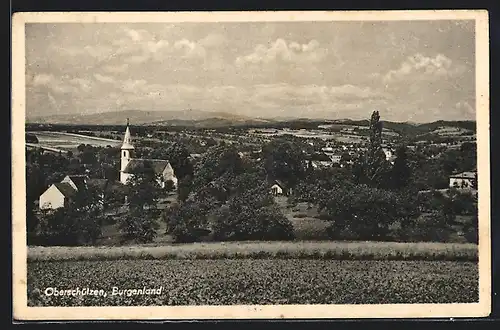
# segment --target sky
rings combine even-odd
[[[191,109],[226,112],[251,117],[291,117],[368,119],[374,110],[378,110],[383,120],[421,122],[475,119],[475,54],[474,21],[442,21],[438,21],[326,22],[289,22],[149,23],[120,24],[116,23],[32,23],[26,25],[26,113],[28,117],[61,114],[86,114],[123,110],[182,110]]]

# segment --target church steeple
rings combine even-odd
[[[129,118],[127,118],[127,124],[124,138],[123,143],[121,149],[124,150],[130,150],[134,149],[132,142],[131,135],[129,127]]]
[[[120,177],[120,181],[125,184],[126,184],[128,177],[127,173],[125,173],[126,168],[132,157],[131,153],[134,149],[134,148],[129,127],[129,120],[127,117],[127,124],[125,133],[123,143],[121,147],[121,160]]]

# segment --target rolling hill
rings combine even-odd
[[[315,129],[324,124],[335,124],[359,126],[369,126],[369,120],[337,119],[333,120],[304,118],[254,118],[223,112],[219,112],[196,110],[164,111],[126,110],[82,115],[72,115],[66,114],[27,118],[27,124],[77,125],[124,125],[129,117],[131,125],[150,126],[173,126],[203,128],[232,127],[288,128],[297,129]],[[404,136],[414,137],[426,134],[432,134],[441,127],[457,128],[475,133],[476,125],[475,121],[439,121],[419,124],[407,122],[400,122],[382,121],[384,128]]]
[[[27,117],[26,123],[55,124],[90,125],[120,125],[125,123],[127,117],[133,125],[163,125],[177,122],[193,122],[211,120],[217,119],[222,121],[237,122],[243,122],[251,120],[251,118],[246,117],[223,112],[216,112],[196,110],[166,111],[123,110],[125,111],[102,112],[104,113],[71,115],[69,114],[54,115],[38,117]]]

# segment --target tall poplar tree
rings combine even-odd
[[[379,186],[383,183],[386,166],[386,158],[382,148],[382,124],[380,121],[380,116],[378,111],[373,111],[370,121],[370,136],[368,152],[366,159],[365,175],[368,183],[373,186]]]

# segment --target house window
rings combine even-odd
[[[126,153],[127,152],[123,151],[123,157],[126,157]]]

